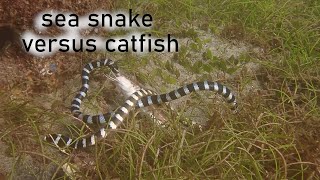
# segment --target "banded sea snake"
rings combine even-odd
[[[50,134],[45,136],[44,140],[52,143],[59,147],[66,148],[64,147],[69,147],[77,149],[86,147],[97,144],[96,142],[106,137],[112,130],[117,129],[127,116],[128,116],[129,112],[136,108],[141,108],[156,104],[159,104],[172,101],[196,91],[200,91],[204,90],[216,92],[221,95],[233,106],[232,110],[237,108],[237,102],[235,97],[227,87],[217,82],[205,81],[191,83],[170,92],[158,95],[149,90],[142,89],[138,86],[133,85],[130,81],[127,80],[121,75],[113,61],[109,59],[104,60],[100,60],[86,64],[82,71],[82,86],[72,102],[71,111],[74,117],[79,119],[88,124],[102,124],[107,123],[106,127],[101,127],[98,131],[83,137],[72,139],[61,134]],[[115,75],[116,82],[118,82],[122,90],[127,90],[132,92],[124,92],[128,94],[132,93],[125,101],[123,105],[118,108],[113,112],[109,112],[104,114],[94,115],[85,115],[80,110],[80,106],[83,99],[87,94],[89,87],[89,74],[95,69],[102,66],[108,66]]]

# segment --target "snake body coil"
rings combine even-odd
[[[88,124],[96,123],[101,124],[108,123],[106,127],[101,128],[96,132],[90,135],[76,139],[72,139],[66,136],[59,134],[50,134],[45,136],[45,140],[51,142],[60,147],[84,148],[88,146],[96,144],[97,141],[104,138],[109,134],[108,129],[117,129],[119,126],[134,108],[143,108],[155,104],[159,104],[171,101],[187,95],[193,92],[205,90],[217,92],[217,93],[222,95],[233,107],[234,110],[237,106],[236,98],[227,87],[217,82],[204,81],[192,83],[179,88],[168,93],[157,95],[150,90],[140,89],[136,87],[133,93],[126,99],[124,104],[112,112],[96,115],[85,115],[80,111],[80,107],[82,100],[87,94],[89,87],[89,75],[93,70],[102,66],[108,66],[117,78],[121,76],[116,66],[112,60],[107,59],[89,63],[82,69],[82,86],[78,94],[77,94],[72,102],[71,109],[72,115]]]

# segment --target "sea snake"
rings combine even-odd
[[[214,91],[226,98],[227,102],[231,104],[233,110],[237,108],[237,102],[235,97],[231,91],[225,86],[217,82],[206,81],[194,82],[167,93],[158,95],[153,93],[151,90],[140,89],[140,87],[134,85],[124,79],[119,72],[117,67],[112,60],[108,59],[100,60],[86,64],[82,71],[82,86],[72,102],[71,109],[72,115],[88,124],[98,123],[99,124],[108,123],[106,127],[101,128],[97,131],[89,135],[80,138],[72,139],[61,134],[50,134],[45,136],[44,140],[52,143],[59,147],[71,147],[76,149],[83,148],[96,144],[96,142],[104,138],[115,129],[117,129],[119,126],[133,109],[146,107],[155,104],[159,104],[172,101],[196,91],[208,90],[209,91]],[[130,89],[131,92],[127,92],[127,94],[132,93],[119,108],[112,112],[96,115],[85,115],[80,111],[80,107],[82,100],[87,94],[89,87],[89,74],[95,69],[103,66],[108,66],[118,79],[121,86],[128,86],[121,88],[122,90]]]

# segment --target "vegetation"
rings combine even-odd
[[[235,115],[221,102],[210,102],[207,106],[206,94],[194,95],[176,110],[182,113],[186,109],[198,106],[209,120],[203,131],[185,130],[180,124],[176,115],[170,115],[170,128],[159,127],[143,117],[137,116],[130,117],[124,127],[113,137],[83,152],[76,151],[72,156],[65,156],[60,152],[52,152],[51,147],[43,143],[41,137],[51,131],[57,132],[63,126],[68,127],[70,133],[76,136],[74,124],[67,109],[80,83],[78,75],[66,86],[52,96],[38,95],[51,102],[49,110],[38,102],[27,97],[13,99],[4,92],[0,93],[0,118],[5,120],[5,128],[1,131],[0,140],[6,142],[10,156],[19,157],[23,154],[27,154],[38,160],[40,164],[54,164],[60,167],[67,161],[83,165],[78,175],[83,178],[110,179],[114,178],[129,179],[281,179],[320,179],[320,59],[320,1],[303,1],[299,0],[283,1],[266,0],[260,1],[238,0],[227,1],[221,0],[180,0],[176,1],[160,0],[136,1],[128,0],[115,3],[114,9],[127,9],[132,8],[135,12],[152,14],[154,21],[152,32],[160,36],[168,33],[180,38],[190,38],[190,44],[180,46],[179,52],[166,59],[154,52],[141,57],[130,53],[110,55],[119,60],[120,68],[129,74],[135,75],[141,84],[153,87],[156,81],[157,90],[164,92],[172,89],[172,85],[182,84],[189,80],[183,78],[195,73],[198,80],[218,77],[220,81],[232,88],[239,98],[240,109]],[[211,38],[212,34],[226,41],[236,43],[243,42],[259,49],[256,53],[251,49],[237,57],[222,58],[216,55],[206,45],[212,39],[204,39],[200,32],[207,32]],[[101,99],[112,101],[117,94],[102,98],[111,89],[106,87],[107,82],[90,90],[89,96],[84,106],[95,113],[105,109],[91,110],[99,108]],[[88,63],[92,58],[92,54],[83,54],[83,60]],[[97,77],[102,75],[96,72],[92,81],[103,81]],[[249,63],[255,64],[258,68],[252,68]],[[181,69],[189,74],[183,76]],[[151,65],[152,71],[145,71]],[[53,123],[60,128],[52,128]],[[90,163],[84,162],[88,158]],[[165,109],[169,114],[171,110]]]

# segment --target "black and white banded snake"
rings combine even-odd
[[[108,66],[111,70],[120,81],[120,85],[125,86],[134,86],[124,78],[120,74],[117,67],[112,60],[108,59],[100,60],[86,64],[82,71],[82,86],[72,102],[71,111],[74,117],[79,119],[88,124],[101,124],[108,123],[106,126],[93,133],[83,137],[72,139],[66,136],[59,134],[50,134],[45,136],[44,140],[63,148],[67,147],[76,148],[74,149],[84,148],[96,144],[96,142],[104,138],[109,134],[108,130],[113,129],[111,130],[117,129],[132,110],[136,108],[141,108],[156,104],[159,104],[172,101],[196,91],[200,91],[204,90],[216,92],[226,98],[227,102],[231,104],[233,109],[237,109],[237,104],[235,96],[232,93],[227,87],[217,82],[205,81],[191,83],[170,92],[158,95],[154,93],[150,90],[146,90],[139,87],[123,87],[122,89],[131,89],[131,92],[127,92],[129,97],[125,101],[123,105],[118,108],[113,112],[109,112],[104,114],[94,115],[85,115],[80,110],[80,106],[83,99],[87,94],[89,87],[89,75],[93,70],[102,66]]]

